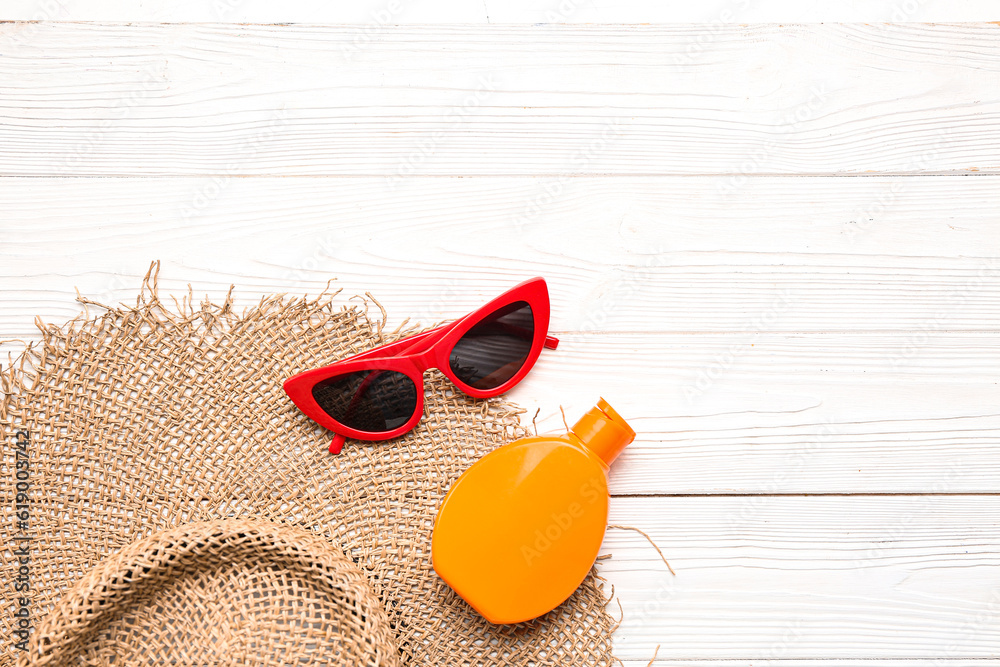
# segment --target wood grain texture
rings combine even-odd
[[[381,178],[138,179],[0,178],[4,262],[0,262],[0,329],[5,337],[32,337],[34,316],[57,322],[79,314],[74,288],[99,301],[132,300],[151,259],[162,259],[161,286],[170,294],[194,289],[220,299],[233,283],[238,306],[252,305],[266,292],[320,292],[333,277],[348,295],[372,291],[399,323],[405,316],[427,323],[460,316],[526,276],[545,275],[553,297],[553,329],[560,332],[760,333],[905,332],[934,336],[950,332],[997,332],[1000,315],[1000,179],[990,176],[838,178],[760,177],[722,195],[728,177],[570,178],[555,195],[546,194],[553,181],[544,178],[412,179],[391,192]]]
[[[310,25],[266,26],[259,25],[0,23],[0,85],[5,92],[0,114],[0,175],[162,175],[166,174],[289,175],[383,175],[393,180],[413,175],[535,174],[729,174],[741,178],[762,174],[996,172],[1000,165],[1000,26],[989,24],[947,25],[867,25],[567,26],[387,26],[371,39],[359,38],[357,28]]]
[[[903,2],[899,0],[833,1],[805,4],[792,0],[733,0],[726,2],[687,3],[660,3],[647,0],[618,0],[613,3],[586,2],[582,0],[565,0],[550,2],[519,0],[468,2],[460,0],[439,0],[417,3],[388,0],[358,0],[348,3],[332,3],[321,0],[299,0],[293,3],[276,3],[263,0],[148,0],[138,3],[127,0],[76,0],[60,3],[49,0],[8,0],[3,4],[4,18],[18,20],[133,22],[319,23],[354,24],[374,35],[386,24],[461,23],[495,24],[512,23],[704,23],[711,24],[754,23],[922,21],[927,22],[991,21],[998,17],[992,0],[950,0],[946,2]]]
[[[522,221],[519,215],[545,183],[545,178],[417,179],[390,193],[381,179],[234,179],[199,209],[193,204],[211,179],[0,179],[5,260],[0,266],[0,338],[34,338],[34,316],[58,323],[81,313],[74,289],[101,302],[131,301],[152,258],[164,259],[160,281],[163,294],[207,293],[219,300],[233,283],[238,306],[252,306],[264,293],[321,291],[332,276],[348,295],[372,291],[399,324],[407,315],[426,324],[459,316],[528,275],[546,275],[553,298],[553,326],[564,340],[510,396],[534,413],[542,430],[560,428],[559,403],[573,418],[602,394],[635,422],[641,434],[615,467],[611,488],[616,494],[997,492],[1000,474],[998,450],[1000,267],[981,254],[1000,245],[998,177],[758,178],[724,197],[716,195],[726,177],[578,178]]]
[[[894,365],[906,338],[893,335],[762,335],[737,341],[725,336],[651,335],[566,336],[558,351],[543,356],[528,382],[512,391],[511,398],[529,409],[528,421],[538,405],[540,431],[558,431],[563,427],[557,402],[573,420],[603,395],[629,420],[640,434],[612,468],[611,487],[614,494],[969,493],[1000,492],[1000,384],[1000,342],[995,335],[948,335],[934,338]]]
[[[629,531],[609,530],[603,550],[615,555],[600,566],[620,596],[625,617],[615,637],[619,656],[628,660],[649,660],[657,643],[663,660],[741,659],[764,665],[777,660],[870,658],[919,659],[995,658],[1000,651],[1000,528],[997,523],[1000,501],[997,497],[917,497],[699,498],[613,499],[610,520],[640,528],[659,544],[678,575],[672,578],[647,540]]]
[[[35,339],[34,316],[58,323],[81,313],[74,289],[100,301],[132,300],[151,259],[162,259],[161,292],[221,298],[233,283],[238,307],[275,292],[318,293],[333,277],[346,296],[370,290],[392,314],[390,326],[407,317],[427,324],[461,315],[525,276],[545,275],[553,297],[553,327],[563,340],[510,395],[547,431],[561,428],[560,403],[571,420],[603,393],[640,431],[612,471],[612,522],[642,528],[662,547],[679,575],[672,579],[648,542],[632,532],[608,531],[602,570],[619,595],[625,616],[614,642],[627,667],[645,666],[659,643],[658,665],[677,667],[918,667],[982,667],[1000,658],[1000,384],[1000,44],[997,25],[884,25],[880,20],[927,20],[939,11],[993,11],[983,3],[828,3],[815,8],[779,1],[688,4],[683,10],[702,26],[542,25],[390,25],[379,18],[389,4],[162,3],[88,0],[51,7],[14,0],[7,16],[52,11],[41,23],[0,23],[0,338]],[[630,20],[637,3],[538,6],[491,2],[455,7],[466,23],[541,11],[545,23]],[[767,12],[807,12],[835,21],[837,12],[863,12],[874,25],[793,25],[796,18]],[[310,25],[59,23],[51,21],[304,21]],[[405,4],[390,23],[439,21],[440,4]]]

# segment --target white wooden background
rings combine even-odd
[[[1000,30],[991,2],[791,2],[737,0],[670,7],[641,2],[408,3],[401,0],[334,5],[240,1],[8,0],[0,25],[0,339],[35,340],[34,316],[59,323],[80,313],[74,289],[98,301],[132,300],[151,259],[162,259],[161,290],[222,296],[233,282],[240,306],[273,292],[317,292],[334,276],[347,294],[371,290],[399,323],[405,316],[428,323],[463,314],[523,277],[545,275],[553,298],[553,331],[564,340],[511,395],[553,429],[603,395],[633,423],[640,435],[612,470],[612,522],[640,527],[659,542],[678,574],[672,578],[641,536],[610,530],[603,567],[625,610],[615,649],[629,667],[646,664],[660,644],[657,665],[831,667],[927,665],[995,665],[1000,646]],[[979,23],[915,24],[908,21],[983,21]]]

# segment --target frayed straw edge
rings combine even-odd
[[[312,299],[307,295],[289,298],[287,293],[263,295],[257,305],[236,313],[233,308],[235,285],[231,285],[222,303],[217,305],[206,296],[196,308],[192,285],[188,284],[188,292],[180,300],[172,294],[173,308],[168,307],[160,297],[158,281],[161,262],[155,259],[144,276],[134,306],[123,302],[113,306],[84,296],[76,289],[77,301],[83,305],[83,312],[61,325],[46,322],[37,316],[34,322],[43,339],[29,342],[17,356],[9,353],[7,368],[0,370],[0,421],[6,421],[11,403],[17,394],[32,390],[38,381],[49,351],[54,347],[56,337],[73,344],[73,338],[83,335],[98,336],[118,318],[140,327],[180,326],[195,323],[208,335],[237,327],[255,317],[272,312],[274,308],[306,308],[333,313],[333,302],[343,289],[331,290],[332,278],[322,292]],[[368,318],[367,300],[363,311],[352,305],[342,304],[341,312],[354,311],[368,323],[372,332],[381,338],[387,321],[386,310],[368,293],[383,315],[377,323]],[[388,338],[396,338],[419,331],[406,320],[390,334]],[[92,316],[90,306],[106,310],[104,314]]]
[[[672,568],[659,547],[649,535],[640,529],[632,526],[614,525],[608,525],[608,528],[632,531],[641,534],[652,545],[672,575],[676,576],[676,572]]]
[[[613,585],[597,573],[597,566],[600,562],[611,558],[613,554],[604,554],[597,557],[594,570],[596,579],[611,585],[611,591],[605,601],[606,608],[613,601],[619,605],[620,616],[610,629],[611,635],[623,624],[625,614],[619,598],[615,596],[615,589]],[[609,524],[608,528],[632,531],[636,532],[644,536],[654,548],[672,575],[677,575],[654,540],[645,532],[635,527],[613,524]],[[657,658],[660,645],[657,645],[653,656],[646,667],[651,667]],[[624,662],[620,659],[612,655],[612,659],[624,666]],[[605,613],[610,617],[610,613],[605,609]]]

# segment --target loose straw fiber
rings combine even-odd
[[[331,434],[302,415],[280,390],[284,378],[396,338],[368,319],[365,304],[328,294],[316,299],[271,297],[239,316],[227,298],[223,304],[162,303],[152,273],[134,307],[118,307],[62,327],[42,326],[43,340],[3,373],[0,424],[5,445],[0,473],[5,609],[0,624],[0,664],[119,665],[611,665],[610,620],[602,587],[594,572],[565,604],[538,620],[514,626],[495,626],[485,621],[438,578],[431,567],[430,538],[437,507],[451,483],[481,455],[524,433],[519,424],[520,409],[503,400],[478,401],[463,395],[438,373],[428,373],[424,420],[407,436],[383,443],[348,442],[340,456],[326,452]],[[14,649],[15,612],[13,584],[21,566],[15,552],[15,446],[18,430],[30,435],[30,654]]]

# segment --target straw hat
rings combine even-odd
[[[601,582],[593,572],[569,601],[539,620],[516,626],[491,626],[435,576],[430,561],[430,536],[438,505],[452,482],[481,455],[524,433],[518,423],[520,410],[503,400],[479,401],[459,393],[438,373],[428,377],[424,420],[406,437],[380,443],[349,442],[340,456],[327,453],[330,434],[300,413],[281,391],[281,381],[298,371],[325,364],[400,336],[367,317],[367,302],[347,301],[328,293],[316,299],[271,296],[240,315],[233,312],[231,299],[195,308],[190,297],[167,307],[159,298],[153,269],[134,307],[116,307],[61,327],[42,326],[43,341],[4,372],[0,422],[7,443],[27,433],[29,502],[27,522],[4,521],[4,544],[30,544],[29,565],[22,565],[13,548],[4,551],[3,574],[11,582],[21,573],[31,582],[24,616],[32,628],[29,654],[9,647],[2,664],[152,664],[274,665],[304,662],[395,665],[610,665],[612,627]],[[4,507],[16,505],[15,452],[5,456]],[[20,619],[5,613],[0,625],[4,637],[13,637]]]
[[[228,664],[287,665],[311,652],[334,664],[398,666],[399,658],[387,616],[360,568],[322,537],[297,527],[262,521],[229,519],[191,523],[157,533],[128,545],[93,568],[76,583],[39,626],[33,665],[100,664],[182,664],[189,665]]]

